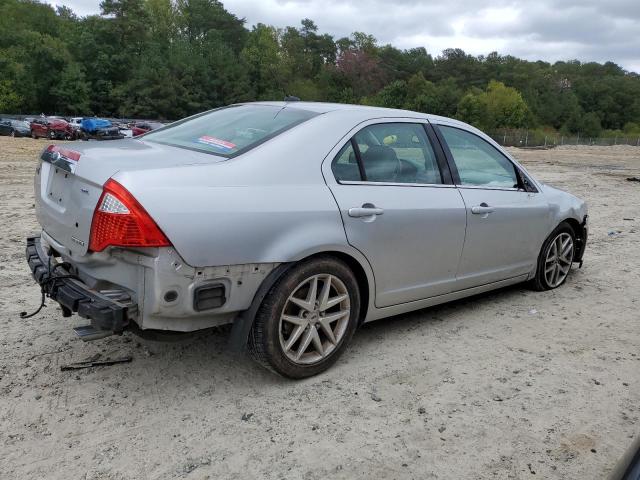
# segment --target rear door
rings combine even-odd
[[[436,125],[436,129],[449,157],[452,174],[466,205],[467,219],[466,238],[457,275],[457,289],[464,289],[526,274],[533,270],[548,226],[549,216],[548,203],[522,171],[492,144],[471,131],[447,125]]]
[[[372,267],[375,279],[376,306],[383,307],[423,299],[452,291],[455,286],[455,275],[463,244],[465,229],[465,207],[460,194],[452,183],[445,159],[430,126],[415,120],[395,120],[370,122],[351,133],[352,137],[332,152],[331,162],[326,161],[322,168],[328,184],[339,206],[349,243],[365,255]]]

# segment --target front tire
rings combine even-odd
[[[575,252],[575,233],[572,227],[566,222],[562,222],[549,236],[545,241],[540,252],[537,265],[536,276],[532,281],[532,285],[535,290],[542,291],[554,289],[560,286],[566,281],[572,265]]]
[[[296,265],[284,274],[272,287],[259,308],[249,336],[248,348],[254,360],[274,372],[289,378],[300,379],[315,375],[327,369],[339,358],[355,332],[360,312],[360,292],[354,274],[344,262],[329,256],[314,258]]]

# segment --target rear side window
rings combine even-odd
[[[227,157],[232,157],[242,153],[317,115],[317,113],[290,107],[281,107],[265,105],[238,105],[219,109],[191,118],[176,122],[165,128],[146,134],[143,140],[190,149]]]
[[[337,181],[360,181],[362,180],[354,148],[352,143],[350,140],[339,152],[332,163],[332,170]]]
[[[461,185],[474,186],[481,186],[491,188],[518,188],[518,179],[514,165],[493,146],[478,136],[466,131],[456,128],[439,125],[439,127],[450,150],[457,168]]]
[[[442,184],[442,178],[436,160],[436,156],[422,124],[402,123],[382,123],[368,126],[357,133],[350,143],[346,144],[336,157],[332,165],[333,172],[338,181],[352,180],[364,180],[370,182],[418,184]],[[365,178],[361,178],[358,161],[360,161]],[[352,143],[355,143],[356,152]]]

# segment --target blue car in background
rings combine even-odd
[[[109,120],[97,118],[83,118],[80,123],[80,133],[79,137],[85,140],[93,139],[100,140],[108,140],[121,139],[125,137],[120,131],[119,127],[115,125]]]

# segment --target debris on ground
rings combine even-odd
[[[98,359],[102,356],[99,354],[97,354],[84,361],[76,362],[61,366],[59,370],[64,371],[75,370],[99,366],[109,366],[122,363],[128,363],[132,361],[133,357],[129,355],[117,358],[107,358],[103,360]]]

